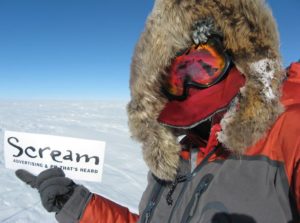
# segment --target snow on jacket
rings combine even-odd
[[[293,63],[290,68],[288,78],[283,85],[283,93],[281,101],[285,107],[285,111],[276,121],[269,131],[254,145],[248,148],[244,154],[237,156],[230,153],[217,145],[216,133],[220,131],[220,125],[215,125],[212,129],[211,134],[206,147],[198,151],[196,162],[196,168],[192,170],[191,152],[190,147],[182,151],[179,171],[177,177],[177,183],[173,184],[159,179],[149,172],[148,177],[148,185],[142,197],[139,207],[139,215],[132,213],[126,208],[95,194],[90,194],[88,200],[84,201],[84,211],[74,209],[83,201],[78,198],[70,200],[59,215],[60,222],[77,222],[71,216],[79,216],[79,223],[130,223],[137,222],[146,223],[151,222],[155,223],[196,222],[206,223],[211,222],[244,222],[263,223],[270,222],[274,223],[293,222],[299,222],[300,204],[300,127],[299,123],[300,117],[300,63]]]

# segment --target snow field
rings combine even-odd
[[[17,179],[13,170],[9,170],[4,167],[3,152],[3,131],[6,130],[35,133],[74,137],[96,140],[106,141],[106,149],[103,178],[102,183],[82,182],[76,181],[76,183],[84,185],[92,191],[112,200],[122,205],[127,207],[132,211],[137,213],[138,204],[147,182],[146,178],[147,172],[147,168],[142,158],[141,146],[130,138],[130,134],[127,125],[126,102],[91,101],[0,101],[0,183],[0,223],[40,223],[42,218],[42,223],[56,223],[54,213],[49,213],[42,207],[38,192]]]

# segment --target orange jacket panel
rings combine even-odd
[[[80,221],[80,223],[134,223],[138,221],[139,216],[130,212],[129,209],[115,203],[101,196],[97,195],[94,194],[85,210],[83,215]]]

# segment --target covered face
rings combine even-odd
[[[219,134],[218,140],[227,148],[234,152],[241,152],[258,140],[262,135],[273,123],[281,112],[282,107],[279,101],[281,81],[284,75],[279,52],[279,44],[276,25],[269,9],[263,0],[246,1],[242,0],[188,0],[184,1],[172,0],[156,0],[154,8],[147,21],[145,29],[136,47],[132,62],[130,86],[131,92],[131,100],[128,106],[129,127],[134,138],[143,143],[143,156],[153,174],[164,180],[173,180],[176,175],[179,159],[179,153],[181,149],[173,130],[170,126],[188,127],[208,117],[218,110],[231,106],[221,121],[222,130]],[[184,100],[170,100],[161,90],[169,74],[168,70],[179,53],[194,45],[198,45],[209,41],[210,37],[216,35],[221,36],[223,49],[231,55],[232,66],[225,78],[218,80],[209,87],[201,89],[188,86],[188,97]],[[201,78],[195,73],[195,68],[200,67],[195,62],[191,68],[190,79],[200,85],[215,79],[215,72],[218,68],[199,61],[199,65],[213,78]],[[182,96],[185,91],[180,80],[178,88],[173,91],[168,91],[174,96]]]
[[[221,42],[220,37],[212,36],[208,36],[206,41],[191,47],[182,54],[174,58],[170,66],[167,70],[167,75],[163,83],[162,90],[169,100],[160,114],[158,118],[159,122],[170,127],[188,129],[192,128],[211,118],[215,114],[226,110],[237,95],[240,89],[245,83],[245,78],[233,65],[230,55],[224,49]]]
[[[227,110],[238,94],[241,87],[245,84],[245,79],[243,75],[235,68],[231,68],[228,75],[225,79],[218,83],[205,89],[201,89],[193,88],[189,89],[188,95],[185,100],[174,100],[167,102],[165,106],[158,116],[158,121],[164,125],[176,128],[190,129],[213,117],[214,114]]]

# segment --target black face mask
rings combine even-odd
[[[191,129],[188,131],[190,132],[194,135],[199,136],[201,139],[208,140],[210,133],[210,132],[212,121],[209,119],[205,121]]]

